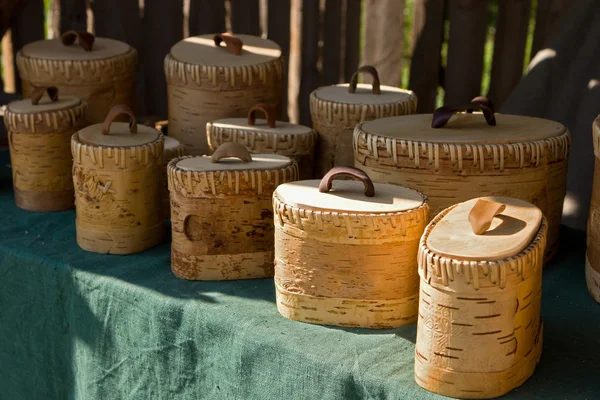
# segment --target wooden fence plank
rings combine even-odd
[[[344,22],[344,79],[347,83],[351,78],[351,77],[358,68],[360,55],[360,36],[361,0],[344,0],[343,8]]]
[[[281,117],[284,120],[289,120],[287,106],[288,108],[288,67],[290,52],[290,0],[268,0],[268,7],[267,37],[277,43],[281,48],[285,66],[283,79]]]
[[[11,28],[11,36],[13,57],[14,79],[14,89],[18,94],[21,90],[21,85],[16,64],[16,54],[25,44],[39,40],[44,39],[45,35],[44,28],[45,17],[43,0],[28,0],[17,17]]]
[[[231,8],[230,12],[231,18],[232,32],[235,33],[247,34],[261,36],[259,5],[259,0],[231,0]]]
[[[562,21],[562,19],[567,13],[569,7],[573,3],[569,0],[538,0],[537,5],[536,20],[533,43],[532,45],[531,58],[533,58],[538,51],[542,49],[552,32],[558,32],[559,30],[557,25]]]
[[[60,11],[60,23],[59,25],[61,33],[70,30],[74,30],[83,31],[87,30],[87,11],[86,2],[81,0],[53,0],[59,3]]]
[[[341,73],[341,62],[342,58],[341,49],[342,25],[342,0],[326,0],[323,25],[324,32],[323,37],[323,45],[322,54],[323,54],[321,79],[319,86],[335,84],[340,83]]]
[[[225,5],[224,0],[190,0],[189,21],[189,32],[190,36],[205,34],[219,33],[226,31],[225,18]]]

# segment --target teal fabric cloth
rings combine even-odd
[[[224,282],[190,282],[177,279],[170,271],[168,243],[132,256],[110,256],[84,252],[76,245],[74,212],[42,213],[26,212],[15,207],[5,154],[0,165],[0,399],[431,399],[442,398],[417,387],[413,377],[415,325],[395,330],[375,331],[312,325],[287,320],[279,315],[275,305],[272,279]],[[545,269],[543,286],[544,348],[541,362],[535,375],[521,387],[508,395],[506,399],[597,399],[600,395],[600,308],[587,293],[584,277],[585,234],[566,229],[562,233],[560,255]]]

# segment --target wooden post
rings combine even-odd
[[[192,36],[204,34],[216,33],[225,31],[225,4],[223,0],[190,0],[189,21],[189,35]]]
[[[284,71],[282,87],[283,92],[282,97],[281,114],[282,120],[289,121],[288,112],[288,64],[290,60],[290,32],[291,28],[290,19],[290,0],[268,0],[267,31],[267,37],[281,46],[284,65]]]
[[[534,36],[531,53],[532,59],[538,51],[542,49],[553,32],[560,32],[559,24],[567,13],[569,7],[572,3],[567,0],[538,0],[537,5],[537,10]]]
[[[349,82],[352,76],[358,67],[360,55],[359,53],[360,37],[361,0],[344,0],[342,5],[343,30],[344,64],[344,69],[343,73],[344,77],[344,81]]]
[[[326,0],[323,25],[324,30],[323,39],[323,47],[322,74],[319,86],[335,84],[340,83],[341,79],[341,68],[342,54],[341,47],[342,25],[342,0]]]
[[[231,0],[231,21],[233,33],[244,34],[249,34],[257,36],[261,35],[259,11],[259,0]]]
[[[12,55],[14,78],[14,92],[21,93],[21,84],[16,65],[14,63],[16,59],[16,53],[26,44],[35,41],[45,39],[44,24],[45,20],[44,11],[44,5],[42,0],[28,0],[18,15],[11,29],[11,36],[13,57]]]
[[[53,0],[57,2],[60,12],[60,33],[70,30],[74,30],[83,31],[87,30],[87,13],[86,2],[81,0]]]

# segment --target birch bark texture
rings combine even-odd
[[[166,219],[170,219],[170,199],[168,187],[167,167],[169,162],[174,159],[184,156],[185,150],[184,146],[180,142],[173,138],[168,136],[164,136],[163,168],[162,170],[164,175],[163,181],[163,188],[164,188],[162,197],[163,209],[164,215]]]
[[[600,159],[600,115],[593,123],[593,142],[595,157],[595,162],[592,192],[587,230],[586,275],[587,286],[590,293],[594,300],[600,303]]]

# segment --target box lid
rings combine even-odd
[[[65,96],[59,96],[59,90],[55,87],[39,87],[34,89],[30,97],[22,100],[13,101],[7,105],[7,111],[16,114],[29,114],[45,112],[49,112],[69,109],[81,106],[83,101],[80,97],[67,95]]]
[[[25,45],[21,50],[21,54],[28,57],[41,59],[81,61],[107,59],[123,55],[131,51],[132,47],[123,42],[108,38],[96,37],[86,32],[80,32],[68,31],[60,38],[36,41]],[[88,50],[84,49],[83,40],[92,41],[91,48]],[[80,39],[83,35],[86,39]]]

